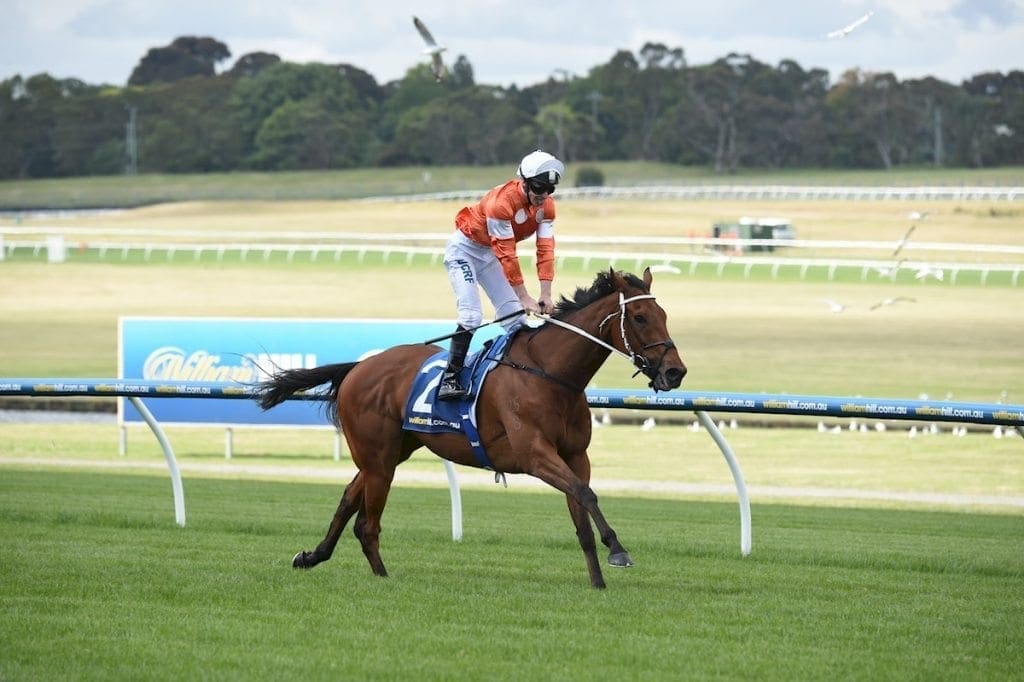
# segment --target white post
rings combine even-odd
[[[171,475],[175,510],[176,523],[181,527],[185,527],[185,512],[182,482],[179,469],[170,443],[159,424],[148,409],[137,396],[129,396],[130,401],[150,427],[162,448]]]
[[[462,516],[461,493],[454,464],[447,460],[442,460],[447,476],[450,490],[452,535],[454,541],[460,541],[463,535]]]
[[[66,249],[64,237],[60,235],[51,235],[47,237],[47,259],[49,263],[63,263],[66,259]]]
[[[127,451],[127,430],[126,425],[122,424],[120,427],[119,442],[119,456],[125,456]]]
[[[233,429],[227,426],[225,434],[225,459],[231,459],[233,454]]]
[[[703,425],[709,432],[723,454],[731,470],[737,489],[741,515],[741,555],[746,556],[750,554],[752,542],[751,537],[751,528],[750,507],[744,478],[737,459],[729,445],[713,420],[704,411],[696,411],[695,413]]]

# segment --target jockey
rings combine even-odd
[[[469,390],[460,383],[459,377],[474,330],[481,325],[483,317],[479,287],[484,290],[495,309],[495,318],[510,317],[502,323],[508,333],[523,325],[525,315],[515,316],[516,311],[537,313],[550,312],[553,308],[551,286],[554,275],[554,235],[555,203],[552,195],[564,172],[564,164],[549,153],[538,150],[524,156],[518,168],[517,177],[492,189],[475,205],[463,207],[455,217],[456,229],[447,243],[444,262],[456,298],[457,326],[450,347],[449,360],[438,391],[438,400],[466,397]],[[535,300],[527,291],[516,250],[516,243],[536,234],[537,273],[540,287],[539,297]]]

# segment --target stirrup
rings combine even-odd
[[[467,388],[461,385],[457,374],[450,374],[446,372],[442,379],[437,396],[439,400],[446,400],[463,398],[468,396],[469,392]]]

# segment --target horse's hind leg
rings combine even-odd
[[[393,469],[388,473],[377,473],[371,474],[365,471],[361,472],[364,477],[365,482],[363,494],[363,504],[356,521],[354,528],[354,532],[361,544],[362,549],[375,575],[383,577],[387,577],[387,572],[379,552],[379,538],[381,527],[381,517],[386,503],[394,473]]]
[[[354,513],[361,509],[363,501],[363,479],[361,473],[357,473],[345,489],[325,537],[312,552],[301,551],[294,556],[292,562],[293,568],[311,568],[322,562],[330,559],[338,541],[347,523]]]

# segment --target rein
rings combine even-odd
[[[619,296],[618,312],[613,312],[606,316],[598,326],[599,331],[611,318],[618,314],[620,318],[620,335],[627,352],[620,351],[610,344],[580,328],[544,314],[530,313],[535,316],[544,319],[546,323],[550,323],[572,332],[593,342],[624,358],[637,368],[637,372],[633,376],[642,372],[650,376],[649,372],[651,368],[650,362],[645,356],[635,353],[629,343],[625,330],[626,304],[638,300],[649,299],[654,300],[655,296],[651,294],[643,294],[625,298],[622,292],[618,292]],[[500,363],[517,369],[521,369],[551,380],[575,391],[582,392],[585,388],[577,387],[562,379],[537,368],[533,368],[502,360]],[[658,346],[665,346],[662,356],[662,360],[666,352],[675,346],[671,339],[645,345],[642,350],[646,350]],[[659,358],[658,367],[662,363]]]

